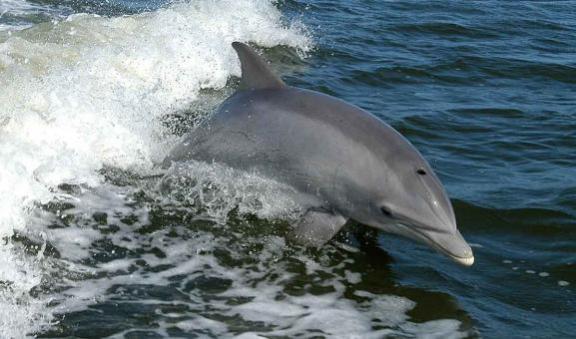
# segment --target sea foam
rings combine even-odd
[[[202,89],[224,87],[230,75],[239,75],[239,64],[230,45],[232,41],[252,42],[264,47],[287,45],[306,52],[311,46],[310,39],[301,26],[286,21],[271,1],[244,0],[177,2],[155,12],[119,17],[103,17],[87,14],[75,14],[64,19],[41,23],[22,31],[0,32],[0,197],[0,238],[9,239],[15,232],[30,233],[31,228],[42,234],[42,220],[31,216],[38,205],[68,197],[57,188],[61,184],[78,185],[85,188],[98,187],[103,181],[100,169],[106,166],[148,173],[175,140],[160,121],[163,116],[186,108],[193,104]],[[47,270],[42,258],[24,254],[5,239],[0,246],[0,282],[8,287],[0,293],[0,337],[12,337],[36,331],[50,324],[53,311],[45,305],[52,300],[31,297],[29,291],[41,282]],[[83,237],[90,237],[89,232],[72,232],[55,242],[77,244],[61,254],[76,259],[83,255],[81,243]]]

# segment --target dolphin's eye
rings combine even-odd
[[[388,217],[392,217],[392,212],[386,207],[384,206],[380,208],[382,213],[386,216]]]
[[[426,175],[427,173],[424,169],[420,168],[415,171],[420,175]]]

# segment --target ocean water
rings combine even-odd
[[[576,332],[576,1],[340,1],[196,0],[186,1],[0,0],[0,267],[0,336],[152,338],[157,337],[322,338],[502,338],[569,338]],[[320,250],[308,249],[285,240],[291,224],[303,213],[292,189],[263,178],[216,165],[184,164],[164,172],[158,165],[178,139],[210,114],[237,87],[240,68],[230,42],[245,41],[257,47],[288,84],[331,94],[364,108],[398,129],[424,154],[443,181],[453,201],[459,228],[475,249],[476,263],[470,268],[460,267],[423,245],[353,224]]]

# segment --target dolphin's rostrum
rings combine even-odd
[[[333,97],[316,92],[287,86],[250,47],[235,41],[232,45],[240,58],[242,73],[240,89],[225,101],[214,115],[202,126],[192,132],[176,147],[165,161],[166,166],[175,161],[193,160],[222,163],[234,168],[255,172],[292,186],[305,196],[309,208],[294,230],[297,239],[313,245],[321,245],[329,240],[351,219],[387,232],[399,234],[427,244],[465,266],[473,265],[474,258],[470,247],[458,231],[452,206],[441,183],[430,166],[417,150],[393,128],[364,110]]]

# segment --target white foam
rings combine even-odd
[[[262,177],[256,174],[240,171],[218,164],[209,164],[201,162],[190,162],[173,165],[169,172],[165,174],[160,186],[164,194],[164,204],[170,203],[170,200],[178,200],[174,203],[185,206],[189,212],[193,212],[196,219],[206,218],[221,223],[225,222],[229,212],[233,209],[237,209],[240,214],[253,214],[263,219],[276,218],[289,219],[291,215],[296,214],[306,202],[304,197],[291,187]]]
[[[411,322],[407,312],[415,307],[416,303],[404,297],[376,294],[365,291],[355,291],[358,301],[345,297],[346,285],[360,281],[359,274],[341,274],[336,272],[347,271],[345,266],[354,264],[349,258],[338,262],[330,260],[337,248],[328,246],[325,254],[326,260],[313,259],[301,251],[290,253],[291,261],[276,260],[288,251],[283,237],[270,235],[263,237],[259,234],[252,238],[244,234],[241,243],[229,242],[227,237],[217,238],[209,231],[180,227],[158,230],[146,235],[139,235],[133,228],[119,223],[120,230],[106,237],[116,246],[125,246],[124,238],[128,237],[141,248],[157,248],[165,254],[161,256],[144,254],[137,259],[146,261],[146,265],[134,266],[134,259],[119,259],[97,266],[92,275],[64,291],[65,297],[57,308],[61,311],[70,312],[84,309],[96,301],[103,304],[109,299],[118,301],[123,292],[110,293],[113,286],[163,286],[167,289],[173,289],[173,277],[187,277],[180,284],[181,288],[197,278],[217,278],[231,283],[215,298],[206,300],[202,288],[207,288],[208,282],[184,293],[191,300],[159,300],[155,298],[139,298],[137,303],[157,305],[160,310],[162,304],[180,304],[191,311],[184,313],[159,313],[165,318],[175,319],[187,317],[180,321],[160,321],[161,327],[156,332],[164,335],[175,327],[185,331],[203,331],[213,336],[230,337],[239,330],[231,330],[226,322],[217,319],[234,319],[232,323],[253,322],[266,326],[266,330],[247,331],[238,337],[251,338],[275,336],[293,337],[320,331],[329,336],[376,338],[388,335],[402,335],[430,337],[464,337],[458,328],[460,323],[455,320],[440,320],[420,324]],[[323,279],[314,279],[314,287],[329,287],[334,290],[319,295],[307,292],[300,295],[292,295],[285,290],[286,284],[299,275],[287,269],[289,262],[298,262],[305,270],[304,275],[309,279],[316,276]],[[237,265],[224,265],[213,253],[224,250],[235,259],[243,262],[248,258],[255,259],[252,263]],[[94,211],[89,205],[89,201],[99,201],[97,197],[84,197],[74,213],[83,214],[82,210]],[[118,217],[132,213],[119,207],[108,206],[104,209]],[[254,243],[263,245],[258,252],[242,252],[243,247]],[[167,267],[152,274],[145,269],[135,267]],[[236,298],[244,298],[244,303],[229,303]],[[101,278],[100,272],[114,273]],[[387,328],[374,330],[374,324]],[[174,232],[179,233],[177,237],[169,234]],[[114,191],[118,188],[111,188],[105,191]]]
[[[157,12],[114,18],[106,18],[93,15],[73,15],[62,21],[40,24],[29,29],[0,36],[0,194],[3,198],[0,207],[0,237],[10,237],[15,230],[30,233],[30,227],[42,233],[43,221],[36,225],[30,213],[37,203],[46,203],[66,196],[54,188],[63,183],[95,187],[103,182],[98,170],[104,166],[146,172],[162,157],[174,139],[162,126],[159,119],[166,114],[187,108],[198,96],[199,90],[207,88],[222,88],[231,75],[239,75],[239,65],[229,44],[233,41],[249,41],[268,47],[283,44],[306,50],[310,47],[310,40],[296,24],[285,26],[281,14],[270,1],[241,0],[180,2]],[[0,271],[0,281],[11,282],[11,292],[0,295],[0,337],[10,337],[38,330],[50,322],[52,310],[45,308],[42,300],[29,297],[28,290],[39,283],[45,268],[2,242],[0,256],[5,262]],[[99,236],[91,230],[73,229],[50,233],[49,238],[65,258],[74,261],[86,254],[86,247]]]

